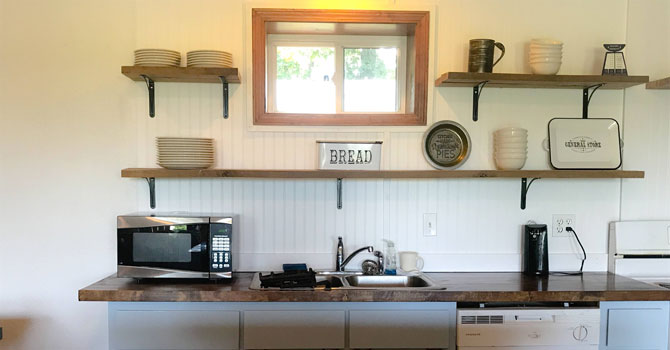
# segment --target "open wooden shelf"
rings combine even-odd
[[[251,170],[229,169],[177,170],[172,170],[160,168],[128,168],[121,171],[122,178],[145,178],[149,184],[150,205],[153,210],[156,204],[155,187],[155,178],[260,178],[283,179],[337,179],[337,208],[342,209],[342,179],[439,179],[472,178],[521,178],[521,202],[520,207],[523,211],[526,207],[526,197],[531,184],[537,179],[545,178],[568,179],[603,179],[626,178],[644,178],[644,171],[610,170],[520,170],[510,171],[488,170],[455,170],[451,171],[431,170],[400,170],[366,171],[322,170]]]
[[[525,74],[491,73],[448,72],[440,76],[435,82],[435,86],[442,87],[474,87],[487,80],[487,87],[510,88],[543,88],[566,89],[583,89],[597,85],[603,84],[602,89],[622,89],[642,84],[649,82],[649,76],[626,76],[604,75],[547,75]]]
[[[666,77],[668,78],[665,78],[649,82],[646,85],[646,89],[653,89],[670,90],[670,77]]]
[[[162,67],[140,66],[121,66],[122,73],[131,79],[137,81],[144,81],[143,74],[156,82],[185,82],[208,83],[221,83],[220,77],[225,77],[228,83],[240,83],[240,78],[237,68],[194,67]]]
[[[367,171],[319,170],[249,170],[227,169],[179,170],[172,170],[160,168],[129,168],[122,170],[121,175],[126,178],[267,178],[290,179],[342,179],[346,178],[389,179],[474,178],[616,178],[644,178],[644,171],[616,170],[516,170],[512,171],[490,170],[454,170],[450,171],[432,170],[401,170]]]

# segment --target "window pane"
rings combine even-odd
[[[398,112],[397,93],[397,62],[398,48],[344,48],[344,102],[343,107],[345,112]]]
[[[336,113],[336,93],[335,86],[332,80],[335,70],[335,48],[323,47],[278,47],[276,52],[277,62],[276,97],[276,112],[306,113]]]

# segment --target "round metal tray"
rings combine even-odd
[[[425,133],[423,138],[422,147],[425,158],[432,166],[438,169],[445,170],[455,169],[461,166],[469,157],[471,150],[471,140],[468,133],[460,124],[453,121],[441,121],[432,125]]]

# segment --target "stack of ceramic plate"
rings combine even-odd
[[[187,67],[221,67],[228,68],[232,67],[232,56],[230,53],[221,51],[213,50],[195,50],[187,53]]]
[[[561,41],[550,39],[532,39],[531,41],[529,55],[529,63],[534,74],[554,75],[559,71],[562,61],[562,50],[563,44]]]
[[[181,54],[176,51],[160,49],[139,49],[135,51],[135,66],[180,66],[181,62]]]
[[[172,137],[157,137],[158,159],[158,165],[168,169],[203,169],[211,167],[214,163],[214,156],[213,139],[209,138],[194,138]]]
[[[519,170],[524,166],[527,156],[527,130],[520,128],[509,127],[495,131],[494,134],[494,158],[496,166],[499,170]]]

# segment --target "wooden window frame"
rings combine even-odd
[[[351,10],[295,9],[252,9],[252,71],[253,119],[254,125],[317,126],[417,126],[426,125],[427,115],[428,67],[429,39],[429,11],[397,11]],[[412,113],[355,113],[337,114],[275,113],[267,113],[266,78],[266,26],[267,22],[347,23],[364,23],[409,24],[414,25],[414,107]]]

